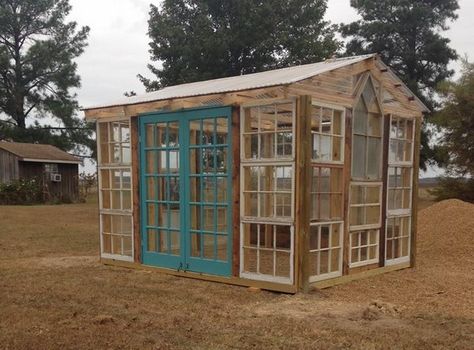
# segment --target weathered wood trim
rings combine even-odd
[[[350,243],[349,234],[349,229],[350,225],[349,220],[349,209],[350,211],[349,195],[351,179],[352,155],[352,128],[353,114],[352,109],[346,109],[345,116],[345,128],[344,161],[343,173],[344,189],[344,195],[343,199],[344,203],[344,210],[343,215],[344,219],[343,246],[343,275],[347,275],[349,272],[350,250],[349,241]]]
[[[235,277],[225,277],[209,275],[191,272],[186,272],[150,266],[133,262],[128,262],[111,259],[107,259],[101,258],[100,262],[106,265],[115,266],[119,267],[152,271],[169,275],[184,277],[208,281],[212,282],[216,282],[239,286],[259,288],[260,289],[285,293],[293,294],[297,292],[296,286],[255,280],[251,280]]]
[[[411,227],[410,257],[410,267],[416,267],[417,239],[418,209],[419,173],[420,151],[421,137],[422,119],[415,119],[415,136],[413,158],[413,165],[412,204]]]
[[[233,196],[232,200],[233,204],[232,213],[233,222],[232,225],[233,229],[232,244],[232,275],[238,277],[240,272],[240,107],[237,105],[232,107],[232,143],[233,147],[232,152],[233,156],[232,173],[232,194]]]
[[[133,228],[134,256],[134,261],[138,263],[141,261],[141,237],[140,226],[141,222],[140,215],[140,195],[139,191],[140,185],[140,171],[139,148],[139,124],[137,118],[131,118],[130,123],[131,149],[131,164],[132,174],[131,172],[133,188],[132,189],[132,206]]]
[[[304,292],[309,291],[309,279],[310,275],[309,254],[310,208],[308,204],[311,200],[308,188],[310,183],[311,171],[311,155],[310,151],[311,139],[311,116],[312,100],[311,96],[305,95],[299,98],[297,103],[296,126],[295,148],[296,154],[295,177],[296,182],[295,195],[295,272],[298,289]]]
[[[380,275],[386,273],[404,269],[411,267],[409,263],[403,263],[403,264],[381,267],[369,270],[354,274],[347,275],[327,280],[316,282],[311,284],[311,289],[315,290],[320,289],[328,288],[346,283]]]

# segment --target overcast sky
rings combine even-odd
[[[150,2],[158,5],[159,1],[141,0],[69,0],[73,8],[70,17],[81,25],[88,25],[91,29],[88,46],[84,54],[77,60],[79,73],[82,80],[82,88],[77,92],[80,105],[84,107],[116,99],[122,96],[125,91],[133,90],[139,93],[144,93],[144,88],[137,78],[137,74],[149,75],[146,65],[150,62],[148,50],[147,22]],[[474,0],[460,0],[459,20],[451,24],[451,29],[445,34],[451,41],[451,45],[461,55],[467,54],[472,60],[474,56]],[[357,13],[349,6],[350,0],[329,0],[326,18],[334,23],[349,22],[357,19]],[[459,69],[459,64],[453,64],[453,69]]]

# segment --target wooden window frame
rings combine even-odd
[[[348,216],[349,216],[348,220],[350,231],[358,231],[374,229],[380,229],[382,221],[382,208],[383,182],[352,182],[349,187],[349,209]],[[356,207],[360,207],[375,206],[375,204],[378,204],[380,208],[379,213],[379,221],[375,224],[351,225],[351,208]],[[352,204],[352,187],[356,186],[371,187],[379,187],[379,203],[368,203]]]
[[[343,171],[344,171],[342,166],[335,166],[331,164],[316,163],[312,163],[311,168],[313,178],[313,172],[315,168],[319,168],[320,172],[322,168],[331,169],[331,170],[335,169],[341,172],[340,176],[341,176],[340,182],[341,192],[327,192],[313,191],[313,182],[311,182],[310,194],[311,198],[310,221],[312,223],[327,222],[325,223],[343,221],[344,215],[344,176]],[[341,216],[327,219],[315,218],[313,216],[314,212],[314,208],[312,207],[313,201],[313,196],[319,194],[325,194],[329,195],[329,203],[331,206],[331,195],[336,194],[341,194],[341,210],[340,215]],[[321,208],[320,201],[319,202],[319,208]]]
[[[415,118],[407,118],[401,117],[391,114],[390,117],[390,124],[389,139],[388,144],[389,142],[389,148],[388,163],[391,165],[409,166],[413,167],[414,145],[415,123]],[[390,157],[390,146],[392,140],[398,141],[397,148],[398,152],[398,146],[399,142],[404,142],[404,144],[410,143],[411,146],[409,152],[410,156],[410,160],[406,161],[402,161],[392,160]],[[391,133],[392,124],[395,119],[397,120],[397,127],[402,119],[404,122],[411,121],[412,125],[411,135],[411,139],[407,138],[392,137],[392,131]],[[397,152],[394,153],[397,154]]]

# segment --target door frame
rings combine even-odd
[[[139,188],[140,218],[141,263],[159,267],[201,273],[210,275],[231,276],[232,272],[233,252],[233,227],[232,172],[233,156],[232,121],[232,106],[212,107],[184,109],[172,112],[167,111],[144,113],[138,116],[140,180]],[[227,143],[227,225],[227,262],[191,256],[190,227],[190,179],[189,152],[190,147],[189,136],[189,122],[195,120],[210,119],[220,117],[226,117],[228,126]],[[146,251],[147,235],[147,211],[144,205],[146,200],[145,195],[146,191],[145,140],[145,125],[150,123],[171,122],[179,122],[179,175],[180,187],[179,191],[180,199],[180,255],[161,254],[157,253],[152,256]]]

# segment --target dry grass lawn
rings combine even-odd
[[[98,260],[97,212],[95,203],[60,206],[0,207],[0,348],[9,349],[291,349],[474,349],[474,343],[474,242],[474,206],[451,201],[430,207],[420,212],[419,264],[416,269],[396,272],[305,295],[291,296],[268,292],[253,292],[245,288],[169,276],[158,273],[102,266]]]

